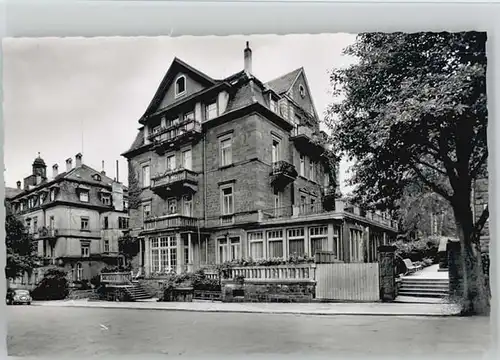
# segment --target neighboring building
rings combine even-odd
[[[70,280],[89,280],[98,274],[100,269],[107,265],[116,265],[118,261],[118,240],[128,228],[128,190],[120,183],[106,176],[104,170],[100,172],[93,169],[83,163],[82,154],[77,154],[75,158],[75,167],[71,158],[66,160],[66,172],[59,173],[57,164],[53,165],[51,177],[47,175],[45,162],[39,155],[33,162],[31,175],[25,178],[22,187],[21,181],[17,181],[17,188],[6,188],[6,199],[11,205],[13,212],[22,218],[29,232],[33,234],[33,238],[38,244],[38,254],[42,259],[41,268],[34,272],[35,279],[40,276],[45,265],[58,265],[69,271]]]
[[[130,149],[123,154],[129,161],[130,224],[132,237],[138,237],[141,251],[134,266],[144,267],[147,275],[172,270],[179,272],[208,264],[219,263],[238,258],[256,259],[296,255],[313,255],[318,250],[332,251],[342,261],[373,261],[376,257],[376,247],[396,235],[395,223],[379,214],[364,214],[358,209],[335,199],[338,188],[338,164],[325,146],[325,134],[319,130],[319,118],[315,109],[304,70],[300,68],[267,83],[263,83],[252,75],[252,53],[247,44],[244,54],[244,70],[222,80],[216,80],[176,58],[168,70],[145,113],[139,121],[141,127]]]

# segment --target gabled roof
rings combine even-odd
[[[5,187],[5,198],[8,199],[12,198],[24,191],[21,189],[9,187]]]
[[[69,171],[58,174],[54,179],[49,179],[29,190],[6,187],[5,198],[10,199],[26,193],[35,193],[41,189],[45,188],[49,185],[65,179],[73,181],[83,182],[93,184],[99,186],[112,186],[113,179],[90,167],[88,165],[82,164],[81,166],[73,168]],[[101,181],[94,180],[93,176],[97,174],[101,177]],[[123,186],[124,191],[128,191],[128,187]]]
[[[83,164],[80,166],[72,169],[64,175],[65,179],[76,181],[83,181],[87,183],[91,183],[97,185],[103,185],[112,186],[114,180],[98,171],[92,168],[85,164]],[[97,174],[101,177],[101,181],[94,180],[93,176]]]
[[[303,70],[303,67],[301,67],[266,83],[266,85],[273,89],[276,93],[280,95],[287,92],[293,85],[300,74]]]
[[[185,71],[197,81],[208,86],[215,85],[217,81],[179,59],[175,57],[166,73],[161,82],[153,98],[140,120],[141,121],[146,117],[156,111],[157,107],[159,106],[174,78],[177,73],[181,71]]]

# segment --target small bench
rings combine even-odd
[[[405,275],[409,273],[413,273],[423,268],[422,267],[421,265],[414,265],[412,261],[409,259],[407,258],[402,260],[405,266],[407,271],[406,271]]]

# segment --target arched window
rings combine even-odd
[[[77,274],[76,272],[77,279],[75,280],[80,281],[83,279],[83,267],[81,263],[78,263],[77,266]]]
[[[303,85],[300,85],[299,88],[299,93],[302,98],[306,97],[305,96],[305,89]]]
[[[186,90],[186,79],[184,75],[182,75],[178,77],[175,83],[175,97],[180,96],[184,94]]]

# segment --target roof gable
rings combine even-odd
[[[184,96],[188,96],[205,88],[215,85],[217,81],[177,58],[174,59],[161,82],[152,100],[148,106],[144,114],[140,120],[141,121],[148,116],[154,113],[158,110],[170,104],[175,101],[180,99],[175,97],[175,82],[180,76],[184,76],[185,78],[186,91]]]
[[[6,199],[10,199],[18,195],[24,191],[21,189],[9,187],[5,187],[5,197]]]
[[[296,80],[298,75],[302,72],[303,68],[299,68],[270,81],[265,84],[274,90],[277,94],[281,95],[288,92]]]
[[[315,108],[312,95],[310,90],[306,76],[304,71],[301,71],[297,76],[288,92],[288,94],[296,104],[298,104],[302,109],[311,114],[317,119],[319,120],[318,115]]]

